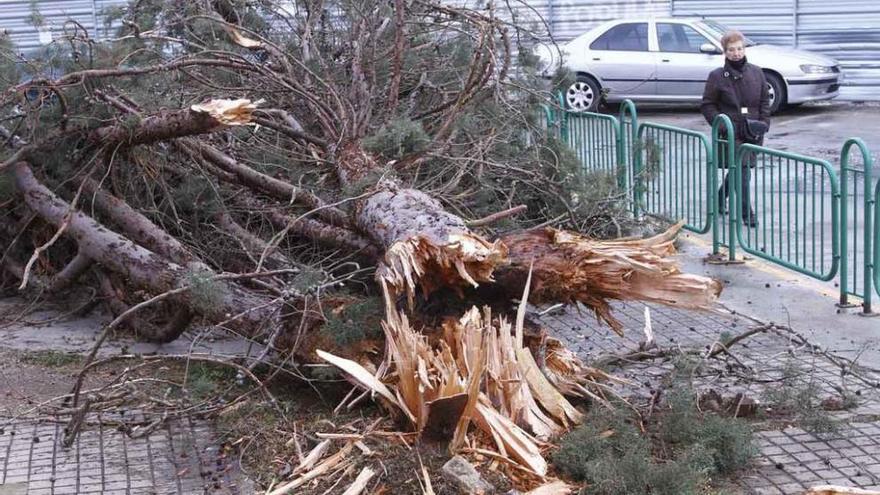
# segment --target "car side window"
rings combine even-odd
[[[594,41],[590,46],[591,50],[644,51],[648,51],[648,23],[627,23],[615,26],[611,28]]]
[[[694,53],[700,53],[700,45],[707,43],[712,43],[707,38],[691,27],[683,24],[671,23],[657,23],[658,46],[661,52]]]

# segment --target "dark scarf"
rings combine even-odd
[[[744,67],[747,62],[747,58],[744,56],[740,61],[736,62],[725,58],[725,65],[730,68],[742,74]]]

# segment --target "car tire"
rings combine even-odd
[[[785,85],[781,77],[772,73],[765,73],[766,79],[770,93],[771,100],[770,105],[770,113],[773,114],[777,113],[785,104],[787,97]]]
[[[574,112],[594,112],[598,109],[601,98],[601,90],[598,83],[591,77],[579,75],[576,81],[567,88],[564,95],[565,104],[567,109]]]

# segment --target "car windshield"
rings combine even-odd
[[[724,25],[715,21],[709,20],[702,20],[697,23],[717,40],[720,40],[725,33],[731,30],[731,29]],[[757,45],[757,43],[745,37],[745,46],[747,47]]]

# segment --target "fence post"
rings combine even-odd
[[[629,116],[629,120],[631,125],[628,150],[622,144],[620,148],[625,157],[628,153],[630,157],[630,162],[626,163],[627,171],[631,175],[633,190],[633,215],[637,218],[640,212],[639,207],[643,198],[640,197],[640,192],[636,185],[636,180],[637,176],[636,171],[636,155],[641,153],[636,153],[639,128],[637,110],[633,101],[626,99],[621,104],[619,116],[619,121],[621,128],[621,139],[623,142],[623,131],[627,116]]]
[[[852,142],[848,140],[841,152],[841,159],[840,163],[841,171],[841,215],[840,221],[843,232],[840,242],[841,257],[840,262],[840,279],[839,283],[840,287],[838,307],[849,307],[848,294],[848,278],[849,260],[848,256],[849,242],[847,230],[849,218],[849,190],[848,186],[849,176],[849,152]]]
[[[878,180],[873,192],[874,203],[873,234],[873,252],[872,256],[873,276],[873,281],[875,290],[878,296],[880,296],[880,180]]]
[[[712,148],[711,159],[715,165],[711,174],[712,194],[716,194],[718,189],[717,168],[720,162],[720,132],[722,124],[725,129],[727,140],[727,146],[724,152],[727,165],[727,172],[729,201],[728,212],[729,217],[728,240],[728,261],[736,261],[736,223],[735,204],[737,191],[735,185],[735,179],[738,175],[735,145],[734,127],[730,118],[726,115],[720,114],[714,120],[712,126]],[[717,197],[709,197],[710,206],[709,211],[712,218],[713,246],[713,254],[720,254],[720,245],[718,219],[718,210],[719,206]]]
[[[568,112],[565,105],[565,101],[563,93],[560,90],[557,94],[557,100],[560,110],[559,109],[560,119],[559,117],[560,125],[560,133],[561,139],[564,143],[568,144],[570,140],[568,134]]]
[[[841,175],[842,179],[841,192],[843,207],[841,214],[841,227],[846,230],[848,223],[848,184],[847,177],[849,170],[849,159],[852,146],[858,147],[863,159],[864,190],[863,194],[864,210],[863,255],[865,262],[863,273],[863,315],[872,314],[872,286],[878,258],[874,255],[875,250],[872,246],[874,235],[872,228],[876,220],[872,220],[876,199],[872,178],[873,158],[867,146],[861,138],[850,138],[845,143],[841,151]],[[844,232],[841,238],[841,280],[840,305],[846,305],[848,301],[848,260],[847,256],[848,248],[848,235]]]

